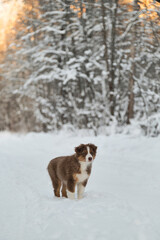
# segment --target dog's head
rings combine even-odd
[[[97,146],[96,146],[93,144],[82,144],[80,145],[76,147],[75,146],[75,150],[77,157],[79,160],[80,161],[92,163],[92,162],[95,158],[96,156]]]

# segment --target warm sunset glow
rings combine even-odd
[[[12,0],[6,1],[0,0],[0,51],[5,51],[10,43],[11,37],[15,35],[16,31],[14,28],[16,28],[17,20],[19,15],[21,14],[21,16],[25,14],[26,10],[32,10],[32,9],[37,7],[38,3],[36,0],[35,1],[31,1],[31,4],[24,4],[23,0]],[[160,3],[156,2],[152,0],[141,0],[139,4],[141,9],[141,10],[146,9],[147,11],[147,15],[145,14],[141,14],[140,17],[144,17],[149,16],[149,18],[156,19],[158,16],[155,10],[157,8],[155,7],[160,7]],[[74,11],[77,12],[77,17],[82,17],[82,15],[86,13],[86,7],[84,3],[81,5],[79,0],[77,0],[73,1],[77,4],[73,4],[69,7]],[[132,0],[119,0],[120,5],[121,4],[125,4],[132,3],[134,1]],[[132,4],[128,5],[128,11],[132,11]]]
[[[160,7],[160,3],[156,2],[153,0],[140,0],[138,3],[140,7],[141,10],[145,9],[148,10],[147,13],[151,19],[153,19],[157,18],[158,15],[157,15],[156,11],[153,11],[158,7]],[[133,0],[120,0],[120,4],[124,4],[123,5],[130,3],[130,4],[133,3]],[[129,11],[132,11],[133,9],[132,5],[129,6]],[[146,14],[141,14],[140,17],[146,17]]]
[[[83,2],[82,7],[80,7],[80,3],[78,7],[74,5],[72,5],[71,4],[70,9],[73,9],[73,11],[77,12],[78,17],[81,17],[85,12],[86,14],[86,7],[84,3]],[[76,3],[78,3],[78,0],[75,0]]]
[[[143,9],[149,10],[147,12],[150,18],[152,19],[156,19],[158,16],[156,12],[154,10],[157,8],[155,7],[160,7],[160,3],[157,2],[153,3],[153,0],[144,0],[139,3],[139,4],[142,10]],[[139,17],[145,17],[146,15],[147,14],[143,14]]]
[[[22,0],[11,0],[11,1],[3,3],[4,2],[0,1],[0,51],[4,50],[5,51],[9,42],[9,38],[8,40],[7,38],[9,35],[14,33],[13,28],[15,25],[18,14],[22,9],[23,7]]]

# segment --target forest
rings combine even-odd
[[[84,129],[91,130],[96,135],[103,133],[113,126],[116,132],[122,132],[126,126],[134,124],[140,129],[144,135],[156,136],[160,134],[160,3],[149,0],[78,0],[73,1],[67,0],[25,0],[19,2],[14,0],[10,14],[14,12],[14,7],[18,9],[17,14],[11,15],[12,20],[8,24],[4,33],[2,18],[0,18],[0,131],[29,132],[46,132],[58,130],[65,128],[72,130]],[[5,7],[0,1],[0,8]],[[12,1],[5,1],[6,4]]]

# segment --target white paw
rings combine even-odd
[[[69,199],[75,199],[75,193],[73,193],[67,190],[67,195]]]
[[[82,199],[83,197],[83,195],[78,195],[78,199]]]

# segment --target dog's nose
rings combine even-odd
[[[89,157],[88,160],[91,161],[92,161],[92,157]]]

